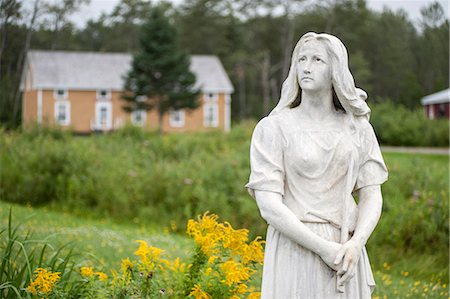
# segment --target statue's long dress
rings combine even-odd
[[[371,185],[380,185],[387,180],[387,171],[373,129],[366,119],[352,119],[345,113],[338,113],[338,117],[342,120],[339,125],[325,126],[319,130],[310,127],[299,116],[297,107],[263,119],[258,123],[254,131],[251,144],[251,173],[249,182],[246,186],[253,196],[255,190],[275,192],[283,195],[283,202],[311,230],[325,239],[341,243],[341,230],[350,231],[346,238],[350,238],[356,224],[358,208],[351,194],[355,190]],[[337,291],[336,280],[336,272],[330,269],[319,256],[297,244],[269,225],[267,232],[262,287],[262,298],[278,299],[305,298],[370,298],[375,283],[365,248],[363,249],[355,275],[345,286],[343,293]]]

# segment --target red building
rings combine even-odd
[[[426,96],[421,99],[421,102],[424,107],[425,114],[429,119],[433,119],[444,118],[450,119],[450,107],[449,109],[450,101],[450,87],[449,89],[443,90],[433,94]]]

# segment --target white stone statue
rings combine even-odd
[[[275,299],[306,298],[370,298],[375,284],[365,246],[380,217],[382,205],[381,184],[387,180],[388,173],[373,129],[369,122],[370,110],[365,101],[367,94],[356,86],[348,67],[348,55],[345,47],[339,39],[329,34],[305,33],[294,48],[289,74],[283,85],[279,103],[270,114],[259,122],[255,128],[251,143],[251,173],[247,189],[256,200],[262,216],[268,222],[262,285],[262,298]],[[352,195],[357,193],[359,200],[357,205]]]

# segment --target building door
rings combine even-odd
[[[96,105],[96,120],[95,122],[96,126],[96,130],[110,130],[112,127],[112,106],[110,102],[97,102]]]

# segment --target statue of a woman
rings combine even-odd
[[[370,110],[365,102],[367,94],[356,86],[348,67],[347,49],[338,38],[328,34],[307,33],[298,42],[293,52],[289,74],[283,85],[280,101],[270,115],[259,122],[254,131],[251,144],[251,173],[249,182],[246,186],[256,200],[262,216],[268,223],[262,285],[262,298],[278,299],[307,298],[370,298],[375,284],[365,246],[379,219],[382,205],[381,184],[386,181],[388,175],[374,131],[369,122]],[[357,194],[359,199],[357,205],[352,194]]]

